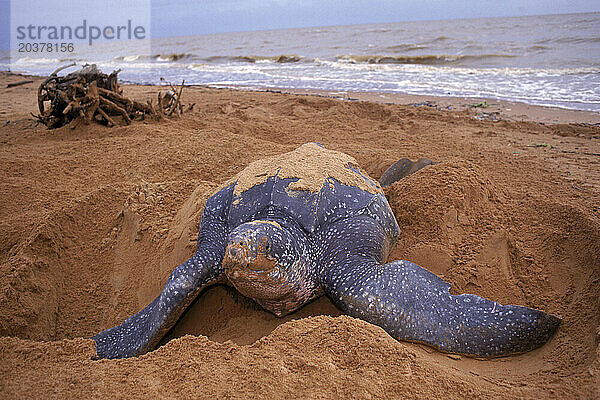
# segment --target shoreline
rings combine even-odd
[[[206,88],[220,90],[236,90],[246,92],[270,92],[286,94],[314,96],[337,99],[348,101],[362,101],[385,104],[391,104],[408,105],[433,109],[441,111],[464,112],[471,114],[473,118],[485,121],[498,121],[503,120],[521,122],[535,122],[545,124],[580,124],[600,126],[600,112],[570,109],[544,105],[534,105],[522,102],[501,100],[481,97],[458,97],[408,94],[381,92],[336,91],[312,89],[274,88],[249,87],[233,85],[189,85],[190,88]],[[15,83],[27,78],[34,81],[28,85],[38,85],[44,77],[40,76],[0,71],[0,76],[7,83]],[[131,83],[122,83],[122,87],[159,87],[163,85],[154,85]],[[11,90],[5,86],[4,90]]]
[[[364,101],[385,104],[411,105],[417,107],[425,107],[443,111],[466,111],[472,113],[476,119],[491,121],[505,120],[519,122],[537,122],[547,124],[575,124],[600,125],[600,112],[570,109],[547,105],[536,105],[523,102],[502,100],[482,97],[461,97],[426,95],[419,95],[383,92],[337,91],[310,89],[273,88],[257,88],[238,86],[220,86],[216,85],[209,88],[240,90],[255,92],[272,92],[285,94],[310,95],[352,101]]]

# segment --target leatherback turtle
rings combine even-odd
[[[252,163],[207,200],[202,215],[195,254],[172,272],[159,296],[143,309],[120,324],[93,336],[99,358],[121,358],[139,355],[152,350],[190,304],[205,287],[217,283],[227,283],[277,316],[284,316],[324,293],[345,313],[380,326],[396,339],[425,343],[442,351],[480,357],[493,357],[526,352],[541,346],[553,335],[560,323],[560,318],[535,309],[514,305],[504,305],[472,294],[452,295],[449,291],[450,285],[429,271],[409,261],[399,260],[385,263],[399,232],[399,227],[379,184],[360,170],[351,156],[326,149],[318,143],[308,143],[291,152]]]

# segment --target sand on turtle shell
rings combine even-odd
[[[266,182],[268,178],[277,175],[279,179],[292,178],[299,178],[289,185],[289,190],[317,192],[321,189],[327,178],[332,178],[345,185],[354,186],[371,193],[382,193],[379,183],[361,172],[355,159],[349,155],[336,151],[327,149],[315,143],[307,143],[290,152],[269,157],[255,161],[234,177],[226,182],[225,186],[235,182],[234,195],[238,195],[256,185]]]
[[[47,131],[29,119],[36,106],[36,83],[5,89],[0,99],[0,114],[5,119],[0,134],[0,398],[276,398],[404,398],[485,399],[600,398],[600,269],[600,158],[600,128],[586,125],[544,125],[531,122],[479,122],[468,112],[447,112],[413,107],[279,94],[186,88],[186,100],[197,106],[180,118],[109,129],[93,125]],[[203,204],[221,185],[255,161],[289,152],[308,142],[317,142],[353,157],[364,171],[376,179],[397,159],[427,157],[440,163],[426,168],[383,190],[402,230],[389,258],[414,260],[450,282],[453,293],[475,293],[503,303],[534,307],[562,316],[563,322],[555,337],[539,349],[526,354],[492,360],[450,356],[416,344],[396,341],[378,327],[345,316],[324,296],[280,320],[227,286],[216,285],[203,292],[155,352],[127,360],[93,360],[94,342],[86,338],[119,323],[146,305],[159,293],[172,270],[194,253]],[[125,94],[143,101],[156,97],[158,87],[125,86]],[[0,73],[2,86],[24,78]]]

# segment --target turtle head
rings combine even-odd
[[[243,295],[252,298],[265,308],[279,316],[285,315],[304,304],[314,294],[316,287],[315,279],[310,272],[304,255],[306,247],[306,236],[296,228],[287,227],[274,220],[255,220],[238,226],[230,233],[223,263],[224,268],[229,280]]]

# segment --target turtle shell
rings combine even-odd
[[[358,168],[353,158],[342,153],[331,151],[317,144],[312,143],[303,146],[290,153],[253,163],[236,177],[228,220],[230,229],[252,220],[266,217],[271,213],[281,212],[292,217],[307,233],[311,234],[321,227],[341,219],[357,215],[367,215],[378,221],[384,229],[389,238],[395,238],[398,234],[398,226],[380,186],[372,179]]]

